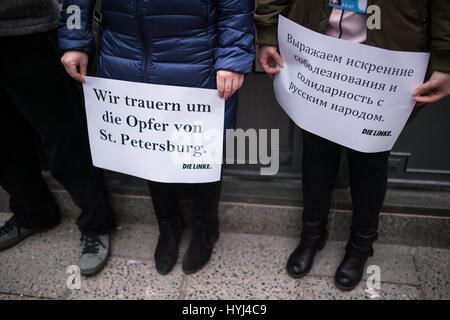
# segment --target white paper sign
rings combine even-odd
[[[286,65],[276,76],[274,82],[275,94],[278,102],[297,125],[306,130],[334,142],[362,152],[379,152],[391,150],[406,123],[415,104],[412,93],[416,87],[423,83],[429,59],[429,53],[421,53],[390,51],[335,38],[314,32],[280,16],[279,20],[278,35],[280,51]]]
[[[158,182],[183,183],[200,183],[220,181],[222,159],[224,120],[224,100],[219,98],[217,90],[157,85],[91,77],[85,77],[84,92],[90,144],[94,166]]]

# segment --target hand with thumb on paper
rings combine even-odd
[[[264,70],[273,81],[273,77],[274,79],[274,74],[280,71],[280,67],[284,67],[284,62],[276,46],[261,45],[259,48],[259,55],[258,60]]]
[[[84,52],[72,50],[73,51],[66,51],[62,57],[61,61],[65,68],[68,74],[74,79],[83,83],[85,82],[84,77],[87,72],[88,61],[89,59],[88,54],[84,53]]]
[[[435,70],[429,80],[422,85],[415,89],[413,93],[414,94],[414,98],[417,102],[416,107],[421,106],[427,103],[435,102],[449,95],[450,95],[450,73],[447,73],[436,71]]]

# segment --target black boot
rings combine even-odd
[[[159,229],[160,233],[157,244],[155,252],[155,258],[156,268],[158,272],[162,275],[168,274],[172,270],[176,263],[178,258],[179,248],[182,232],[182,221],[180,216],[175,219],[160,219],[159,224]]]
[[[154,256],[157,271],[162,275],[168,274],[172,270],[176,263],[178,258],[179,248],[183,226],[182,218],[178,211],[178,195],[177,185],[173,184],[168,184],[149,182],[149,184],[160,233]]]
[[[190,244],[184,256],[182,266],[182,270],[187,274],[195,273],[204,267],[210,259],[215,242],[219,239],[219,234],[218,205],[220,194],[220,182],[215,183],[199,184],[193,186],[195,191],[193,195],[193,219],[192,234]]]
[[[287,271],[290,276],[294,278],[300,278],[306,275],[311,270],[315,255],[319,251],[324,247],[328,237],[328,232],[326,228],[327,218],[314,223],[311,223],[304,220],[300,243],[290,256],[287,263]]]
[[[335,277],[335,284],[341,291],[349,291],[355,288],[361,280],[363,275],[366,261],[369,257],[373,256],[373,242],[378,238],[378,234],[376,231],[366,234],[359,233],[352,228],[351,236],[346,246],[346,252],[343,260],[336,272]]]
[[[201,221],[195,221],[193,226],[190,244],[184,256],[182,267],[183,272],[187,274],[192,274],[202,269],[210,259],[215,242],[219,239],[219,224],[216,218],[215,221],[210,221],[208,224]]]

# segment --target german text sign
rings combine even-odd
[[[127,174],[154,181],[173,183],[198,183],[211,182],[220,180],[223,147],[224,101],[218,97],[217,90],[158,85],[89,77],[85,77],[86,81],[83,85],[90,145],[94,166]]]

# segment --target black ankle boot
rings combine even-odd
[[[149,181],[148,183],[155,212],[158,222],[160,234],[154,255],[157,270],[160,274],[164,275],[170,272],[176,264],[178,257],[179,247],[183,226],[181,215],[178,209],[179,195],[179,188],[177,184],[165,183],[161,183]]]
[[[303,229],[300,243],[290,256],[287,263],[287,271],[290,276],[294,278],[300,278],[306,275],[311,270],[315,255],[319,251],[325,246],[328,236],[328,232],[326,228],[327,219],[325,219],[315,223],[310,223],[306,221],[303,222]]]
[[[196,184],[190,185],[191,192],[193,203],[193,221],[191,241],[183,259],[182,270],[187,274],[195,273],[204,267],[210,259],[214,245],[219,237],[218,205],[220,196],[221,181],[212,183]]]
[[[202,269],[208,262],[211,256],[214,245],[219,237],[219,226],[217,218],[213,218],[208,224],[201,221],[195,221],[193,226],[190,244],[184,256],[182,264],[182,269],[185,274],[192,274]]]
[[[180,217],[177,217],[174,222],[173,219],[160,219],[159,224],[159,229],[160,233],[154,256],[157,271],[162,275],[168,274],[173,268],[177,262],[182,231],[182,221]]]
[[[363,275],[366,261],[369,257],[373,256],[373,249],[372,245],[379,235],[376,231],[366,235],[359,233],[352,228],[351,236],[346,246],[346,252],[343,260],[336,272],[335,277],[335,284],[337,288],[343,291],[349,291],[355,288],[361,280]]]

